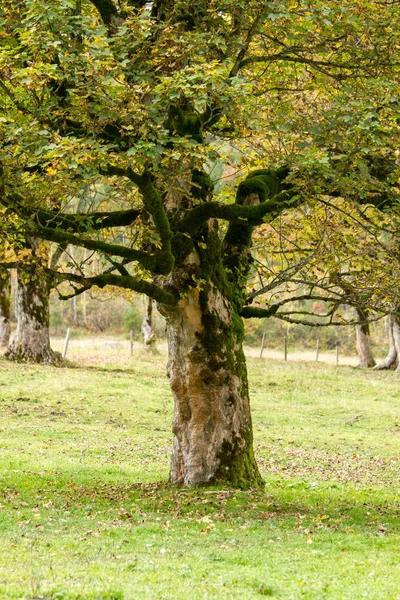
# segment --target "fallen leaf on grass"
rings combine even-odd
[[[382,534],[385,534],[387,532],[387,528],[382,524],[381,523],[378,527],[378,531]]]
[[[208,526],[203,529],[202,529],[200,533],[202,533],[202,534],[215,528],[215,524],[211,523]]]

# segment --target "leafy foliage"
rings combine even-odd
[[[333,3],[261,2],[197,2],[195,10],[189,2],[125,3],[55,0],[51,2],[26,2],[11,2],[1,9],[0,51],[1,91],[5,106],[0,121],[5,188],[3,203],[22,217],[31,232],[56,242],[80,245],[102,252],[121,284],[143,289],[136,281],[153,272],[169,275],[182,249],[178,224],[201,202],[211,197],[213,191],[208,187],[205,197],[198,198],[196,176],[208,165],[227,159],[225,139],[241,150],[241,170],[284,160],[291,165],[298,192],[302,195],[357,190],[358,200],[365,201],[378,180],[367,167],[370,154],[392,152],[397,128],[396,63],[393,59],[399,40],[396,22],[398,5],[389,3],[383,12],[375,2],[362,0]],[[80,231],[55,216],[60,212],[70,214],[83,194],[102,186],[109,211],[111,197],[124,210],[137,209],[125,234],[118,233],[118,224],[126,226],[127,217],[108,222],[104,213],[87,218],[80,203]],[[237,219],[237,213],[209,208],[206,216],[193,215],[200,225],[205,218]],[[153,283],[144,289],[163,302],[166,298]],[[287,202],[283,198],[273,207],[276,216]],[[89,281],[82,275],[82,286],[100,283],[102,278]],[[260,187],[259,203],[268,200]],[[120,267],[114,264],[116,256],[123,259]],[[363,176],[363,186],[360,190],[360,172]],[[44,217],[37,209],[49,211]]]

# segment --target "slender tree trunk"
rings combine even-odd
[[[0,272],[0,345],[4,347],[8,345],[11,332],[10,315],[11,280],[11,276],[10,271],[6,270]]]
[[[251,417],[250,412],[246,365],[242,347],[243,327],[241,318],[236,314],[232,303],[217,290],[211,287],[208,292],[195,289],[189,291],[177,308],[166,313],[169,351],[168,373],[174,398],[174,418],[173,425],[174,441],[170,475],[170,482],[190,486],[222,481],[240,487],[259,486],[262,482],[254,456]]]
[[[399,358],[400,354],[400,315],[396,313],[389,314],[389,351],[387,357],[376,365],[374,368],[377,370],[390,369],[400,370],[399,366],[400,364]]]
[[[154,347],[156,341],[156,337],[153,330],[152,326],[152,322],[153,300],[147,296],[146,301],[146,309],[141,327],[141,331],[143,335],[143,340],[145,348],[150,349]]]
[[[356,326],[356,344],[360,368],[369,368],[374,367],[376,363],[372,353],[370,335],[370,330],[368,321],[366,319],[365,311],[356,308],[357,317],[360,322],[360,324]]]
[[[28,278],[18,273],[17,288],[17,326],[15,335],[6,353],[6,357],[11,360],[21,362],[32,362],[48,364],[56,364],[61,362],[61,355],[51,349],[49,334],[49,286],[47,280],[33,272]]]
[[[88,325],[87,324],[87,298],[86,291],[82,293],[82,321],[84,326]]]
[[[86,291],[84,291],[81,296],[82,300],[82,318],[83,324],[86,328],[87,322],[87,296]],[[84,271],[88,269],[85,269],[88,257],[88,252],[85,248],[84,251],[84,260],[83,265],[82,267]]]

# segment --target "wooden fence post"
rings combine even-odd
[[[262,339],[261,343],[260,354],[259,358],[263,358],[262,357],[264,346],[264,342],[266,333],[264,332],[263,331]]]
[[[285,336],[284,339],[284,360],[287,361],[287,336]]]
[[[68,347],[71,331],[71,330],[69,327],[67,330],[64,347],[62,358],[65,359],[67,354]]]
[[[316,355],[315,361],[317,362],[319,357],[319,346],[320,342],[319,338],[317,338]]]

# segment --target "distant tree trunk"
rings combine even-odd
[[[82,321],[84,326],[88,325],[87,324],[87,299],[86,292],[83,292],[82,295]]]
[[[49,284],[44,276],[35,272],[26,276],[18,272],[17,287],[17,326],[15,335],[6,353],[7,359],[19,362],[31,362],[47,364],[55,364],[60,363],[62,359],[60,354],[52,350],[50,346],[49,327]]]
[[[10,307],[11,285],[11,275],[9,270],[0,271],[0,346],[8,346],[11,331],[10,318]]]
[[[400,370],[399,366],[400,364],[399,360],[400,352],[400,314],[396,313],[389,314],[389,351],[387,356],[384,360],[379,363],[374,367],[376,370],[391,369]]]
[[[370,332],[369,322],[367,320],[367,316],[366,311],[356,307],[357,318],[360,323],[356,327],[356,344],[360,368],[369,368],[374,367],[376,363],[373,356],[371,347]]]
[[[141,327],[141,331],[143,335],[144,345],[147,349],[153,348],[156,341],[156,337],[153,330],[152,325],[152,320],[153,300],[150,298],[146,298],[146,309],[145,313]]]

